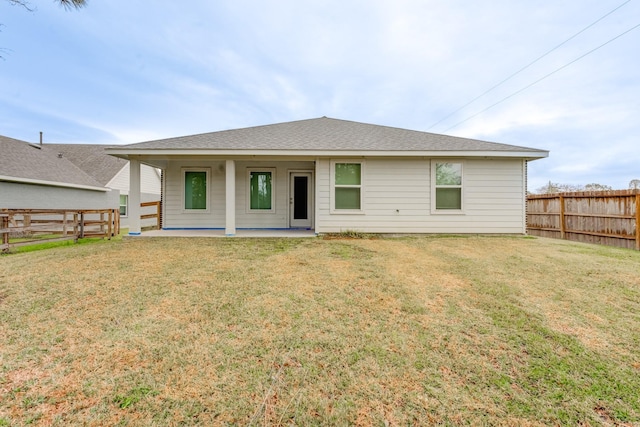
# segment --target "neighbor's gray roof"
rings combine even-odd
[[[118,151],[123,150],[290,150],[313,151],[415,151],[484,151],[548,153],[544,150],[423,132],[323,117],[319,118],[201,134],[145,142],[116,147]]]
[[[59,158],[55,152],[41,149],[40,146],[0,135],[0,176],[75,185],[94,187],[103,187],[99,182],[87,174],[64,157]]]
[[[127,165],[128,161],[108,155],[105,151],[106,148],[115,147],[110,145],[84,144],[44,144],[43,148],[48,151],[55,153],[55,155],[60,154],[79,168],[105,186],[113,179],[115,175]]]

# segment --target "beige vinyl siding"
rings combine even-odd
[[[236,227],[241,228],[288,228],[289,208],[289,171],[298,170],[308,170],[313,171],[314,167],[313,162],[302,162],[236,161]],[[251,211],[248,206],[248,193],[249,189],[248,176],[248,169],[258,170],[266,170],[275,169],[275,175],[272,182],[272,190],[275,194],[273,212],[259,212]],[[308,197],[314,197],[311,193]]]
[[[183,161],[170,161],[165,171],[165,184],[163,228],[225,228],[225,161],[213,160],[185,160]],[[206,170],[209,174],[208,181],[207,196],[209,203],[209,208],[206,212],[194,211],[185,211],[183,195],[183,168],[194,170]]]
[[[316,232],[323,233],[350,230],[379,233],[524,233],[522,201],[524,197],[523,164],[522,159],[498,159],[494,160],[476,159],[456,159],[464,162],[463,181],[463,212],[431,214],[432,189],[430,169],[432,159],[366,159],[363,180],[363,213],[359,215],[330,214],[329,208],[331,186],[330,179],[330,160],[318,160],[317,174],[318,216],[316,223]]]

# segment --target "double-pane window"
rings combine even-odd
[[[127,210],[128,204],[128,195],[125,195],[121,194],[120,197],[119,206],[120,216],[122,216],[126,217],[128,209]]]
[[[335,163],[335,169],[334,174],[335,180],[334,184],[335,198],[335,210],[360,210],[362,197],[362,165],[359,163]]]
[[[462,210],[462,163],[450,162],[435,162],[435,204],[436,210]]]

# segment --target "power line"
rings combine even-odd
[[[604,43],[580,56],[572,61],[564,65],[542,77],[532,83],[509,95],[505,97],[475,114],[457,123],[443,131],[444,132],[456,127],[481,114],[501,103],[524,91],[559,71],[569,66],[592,53],[601,48],[639,27],[640,27],[640,23]]]
[[[518,70],[470,101],[431,125],[425,130],[429,130],[463,109],[503,84],[551,53],[567,43],[582,33],[630,2],[632,0],[628,0],[623,3],[598,19],[553,48]]]

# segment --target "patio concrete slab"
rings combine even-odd
[[[133,238],[156,237],[209,237],[250,238],[303,238],[316,237],[314,230],[287,229],[279,230],[257,229],[250,229],[236,230],[236,234],[232,236],[226,236],[224,230],[202,230],[187,229],[183,230],[154,230],[144,231],[139,235],[129,235]]]

